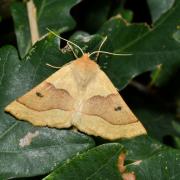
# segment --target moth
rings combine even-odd
[[[82,57],[76,59],[65,65],[45,80],[21,97],[15,100],[5,107],[5,111],[10,113],[18,119],[27,121],[36,126],[45,126],[59,128],[68,128],[72,126],[85,133],[90,135],[99,136],[106,139],[112,140],[120,138],[128,138],[144,134],[146,134],[146,130],[141,123],[132,112],[126,104],[115,87],[107,76],[100,68],[96,62],[90,59],[90,54],[85,53],[81,50],[83,54]],[[73,42],[67,40],[69,44]]]

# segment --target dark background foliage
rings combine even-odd
[[[142,29],[142,34],[145,32],[151,33],[159,24],[163,22],[164,31],[155,32],[149,39],[142,41],[149,42],[150,52],[155,49],[152,54],[157,52],[152,58],[152,65],[151,62],[151,56],[147,57],[142,53],[148,53],[147,49],[141,51],[141,47],[143,50],[143,42],[135,44],[130,50],[135,54],[135,61],[139,62],[138,72],[129,75],[127,72],[129,67],[133,72],[133,65],[130,60],[128,65],[124,64],[124,70],[121,66],[123,62],[116,68],[116,64],[109,64],[109,68],[106,72],[119,89],[121,94],[127,103],[144,125],[148,132],[148,137],[138,137],[131,140],[121,140],[114,144],[100,138],[71,133],[71,131],[51,130],[47,128],[42,128],[40,132],[55,139],[46,138],[48,148],[38,153],[47,153],[45,163],[52,158],[52,161],[41,171],[37,172],[35,165],[34,171],[30,163],[27,168],[31,169],[32,173],[23,174],[22,168],[19,164],[24,163],[20,157],[22,156],[26,157],[24,150],[20,153],[18,159],[16,155],[12,156],[7,155],[4,151],[7,143],[12,144],[22,135],[21,129],[34,130],[39,129],[21,121],[16,128],[16,133],[11,132],[5,138],[3,132],[3,127],[9,126],[9,130],[13,125],[17,121],[3,114],[3,109],[0,113],[1,120],[8,119],[5,124],[1,123],[0,130],[0,144],[1,148],[0,157],[0,170],[3,169],[3,157],[7,156],[6,160],[10,163],[15,160],[17,169],[10,168],[3,174],[4,170],[0,171],[0,179],[12,177],[30,177],[24,179],[34,179],[30,176],[35,176],[35,179],[40,179],[54,169],[53,163],[59,163],[59,169],[54,171],[50,176],[63,179],[70,179],[69,172],[73,172],[75,166],[77,166],[82,170],[86,165],[91,171],[93,168],[93,162],[89,163],[91,158],[98,163],[94,167],[102,166],[103,163],[107,165],[102,171],[97,173],[98,177],[107,177],[106,171],[110,174],[115,174],[113,179],[121,178],[117,172],[114,165],[118,157],[119,153],[125,150],[127,153],[126,165],[129,172],[134,171],[139,179],[156,179],[160,173],[163,179],[167,179],[175,176],[175,179],[179,179],[178,171],[180,154],[179,150],[180,146],[180,126],[179,122],[180,114],[180,88],[179,84],[180,70],[180,58],[177,52],[180,51],[179,44],[175,55],[169,55],[167,51],[176,46],[170,44],[164,54],[167,53],[167,59],[158,61],[154,56],[158,59],[164,58],[155,50],[156,44],[161,43],[163,38],[166,45],[171,41],[167,38],[168,27],[176,21],[180,24],[178,20],[180,16],[172,15],[169,22],[165,22],[166,19],[173,11],[173,0],[171,5],[161,8],[162,1],[153,6],[154,0],[84,0],[74,5],[71,4],[70,13],[77,25],[70,21],[71,28],[61,33],[61,37],[70,38],[85,47],[86,43],[81,39],[77,39],[77,32],[84,36],[84,31],[87,36],[93,35],[87,45],[90,50],[93,43],[98,47],[98,42],[104,34],[108,34],[106,27],[119,23],[121,28],[123,28],[131,34],[134,34],[132,29]],[[8,44],[13,45],[17,50],[19,47],[14,25],[18,22],[13,19],[10,7],[15,0],[0,0],[0,45],[1,49],[0,53],[2,60],[9,51],[12,55],[8,60],[6,80],[2,81],[5,85],[0,85],[0,108],[10,101],[31,88],[53,72],[45,67],[41,61],[36,59],[43,58],[45,62],[61,65],[67,62],[73,56],[60,54],[57,50],[59,45],[56,40],[51,37],[41,41],[36,44],[36,51],[33,55],[30,50],[26,55],[20,48],[18,52],[11,47],[7,47]],[[116,33],[122,34],[122,40],[124,34],[116,29],[112,33],[112,42],[108,41],[109,45],[104,45],[107,50],[116,50],[116,43],[119,49],[123,45],[116,42]],[[16,84],[10,84],[11,80],[17,79],[18,76],[18,82],[27,82],[25,87],[20,87],[18,92],[6,97],[8,89],[14,88]],[[110,21],[111,18],[119,13],[128,21],[134,24],[131,30],[115,20]],[[53,159],[49,154],[53,152],[51,145],[57,144],[55,151],[60,152],[53,155],[57,157]],[[61,143],[77,150],[66,152],[66,148],[62,148]],[[35,69],[39,72],[33,82],[30,81]],[[140,159],[144,161],[138,167],[131,162],[135,162]],[[101,68],[106,60],[103,55],[100,62]],[[164,68],[159,68],[158,63],[154,61],[162,62]],[[84,172],[84,175],[90,177],[93,172]],[[43,141],[40,139],[37,143],[44,147]],[[123,80],[121,71],[127,73]],[[62,63],[58,61],[59,55],[63,59]],[[161,168],[161,172],[155,171],[158,169],[154,164]],[[48,54],[42,54],[45,50],[51,52]],[[65,42],[61,42],[61,48],[65,46]],[[30,63],[23,61],[29,57]],[[30,148],[37,150],[36,144]],[[8,150],[14,149],[13,145],[8,147]],[[148,24],[150,30],[144,25],[144,23]],[[63,162],[69,158],[71,162]],[[175,6],[179,8],[178,0]],[[120,67],[120,71],[117,75],[118,67]],[[111,156],[111,160],[104,159]],[[4,167],[9,167],[7,162]],[[155,172],[155,177],[150,172]],[[19,58],[24,63],[20,63]],[[72,144],[76,142],[76,147]],[[84,154],[79,156],[79,152]],[[82,177],[77,175],[77,179]],[[131,39],[125,39],[131,42]],[[119,83],[117,79],[122,80]],[[63,158],[60,157],[63,152]],[[23,2],[19,0],[15,2]],[[153,37],[157,38],[153,41]],[[88,158],[88,162],[84,161]],[[167,168],[169,170],[166,175]],[[112,59],[107,59],[108,62]],[[160,165],[157,162],[161,161]],[[147,177],[143,174],[148,174]],[[141,61],[138,59],[142,57]],[[106,170],[111,167],[109,171]],[[58,140],[59,138],[64,140]]]

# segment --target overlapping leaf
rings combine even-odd
[[[109,180],[114,179],[121,179],[120,172],[121,171],[117,171],[118,157],[122,152],[126,154],[125,163],[125,171],[122,173],[133,173],[136,179],[144,180],[149,178],[153,180],[157,179],[163,180],[170,177],[176,179],[178,179],[180,176],[178,169],[179,164],[180,160],[180,152],[164,146],[158,142],[146,136],[142,136],[134,138],[127,140],[120,140],[119,143],[121,144],[105,144],[92,149],[80,155],[76,156],[72,159],[59,166],[58,168],[45,178],[45,180],[66,179],[95,179],[104,179],[104,178]]]
[[[92,149],[87,152],[77,156],[71,160],[69,161],[68,161],[58,168],[43,180],[49,180],[62,179],[67,180],[76,179],[80,180],[89,179],[95,180],[94,179],[100,180],[101,179],[113,180],[117,180],[122,179],[120,173],[118,169],[118,158],[120,154],[123,150],[122,146],[118,144],[113,144],[109,143],[111,144],[105,144]]]
[[[180,159],[180,152],[177,150],[170,149],[168,150],[162,151],[158,153],[147,159],[137,162],[133,164],[129,164],[127,167],[127,171],[133,172],[131,171],[133,171],[137,179],[147,180],[151,179],[152,180],[160,179],[159,180],[171,179],[178,180],[180,177],[179,169]]]
[[[27,123],[16,120],[10,115],[4,112],[4,107],[13,100],[28,90],[51,74],[55,70],[45,65],[48,63],[61,66],[66,60],[72,57],[67,55],[65,57],[59,50],[59,44],[56,38],[48,36],[33,47],[30,52],[23,61],[19,60],[16,50],[10,46],[4,47],[0,49],[0,123],[0,179],[5,179],[15,177],[33,176],[47,173],[55,168],[60,163],[76,154],[94,146],[94,143],[92,139],[79,133],[72,132],[69,130],[58,130],[51,128],[45,128],[35,127]],[[36,134],[31,142],[31,137],[27,139],[28,134]]]
[[[106,36],[109,37],[103,46],[103,50],[116,53],[129,53],[133,55],[129,56],[125,56],[101,55],[98,61],[101,67],[108,75],[115,85],[120,89],[124,88],[132,78],[144,72],[156,69],[157,66],[161,66],[161,74],[163,74],[170,79],[172,73],[177,70],[180,66],[180,59],[179,55],[180,45],[178,41],[174,38],[174,34],[177,30],[179,22],[178,20],[180,7],[180,3],[178,1],[174,4],[174,8],[170,11],[169,11],[157,21],[155,25],[151,28],[144,24],[129,24],[126,22],[119,16],[112,18],[103,25],[95,36],[101,35],[102,38]],[[86,40],[92,38],[92,36],[86,34],[85,38],[81,35],[82,38],[77,38],[73,36],[74,40],[82,47],[89,46],[90,41]],[[85,48],[89,51],[96,50],[93,48]],[[167,36],[163,36],[164,33]]]
[[[149,8],[151,16],[153,22],[157,21],[160,16],[167,11],[172,7],[174,2],[176,1],[174,0],[147,0],[147,1]]]
[[[179,169],[180,159],[180,151],[172,149],[159,143],[159,142],[146,136],[142,136],[127,140],[120,141],[118,142],[122,144],[125,146],[126,152],[126,173],[131,172],[133,172],[136,178],[136,179],[143,180],[149,179],[154,180],[158,179],[160,180],[169,179],[173,179],[178,180],[180,177]]]
[[[103,49],[116,53],[131,53],[134,55],[125,57],[111,56],[104,56],[100,59],[100,63],[109,76],[117,86],[117,87],[122,89],[132,78],[143,72],[154,69],[157,65],[161,64],[162,71],[166,74],[168,73],[168,77],[170,78],[171,73],[180,67],[180,59],[179,55],[180,47],[180,43],[176,40],[175,40],[173,35],[177,30],[179,24],[179,20],[180,2],[176,1],[172,9],[159,19],[153,27],[149,28],[142,24],[133,24],[131,25],[126,23],[120,18],[116,17],[111,19],[105,23],[103,27],[99,31],[99,33],[104,36],[107,35],[108,39]]]
[[[167,147],[162,144],[154,139],[150,138],[150,136],[144,135],[143,136],[139,136],[134,138],[129,139],[119,140],[118,142],[123,145],[126,150],[126,160],[130,162],[133,162],[148,158],[154,154],[162,150],[167,149]]]
[[[70,14],[70,10],[73,6],[79,2],[81,1],[79,0],[67,0],[69,1],[63,0],[59,1],[59,0],[52,1],[44,0],[38,1],[40,0],[34,0],[37,12],[37,20],[38,28],[40,36],[42,36],[47,33],[47,29],[45,28],[49,28],[55,30],[59,32],[64,32],[70,30],[75,26],[75,22],[72,18]],[[15,2],[17,3],[14,3],[11,9],[12,9],[12,13],[14,21],[17,40],[19,50],[21,57],[25,56],[29,50],[31,46],[31,38],[29,24],[28,16],[27,12],[27,8],[25,3]]]
[[[138,179],[154,179],[152,180],[158,179],[162,180],[167,179],[179,179],[180,175],[179,173],[180,153],[178,150],[175,150],[163,145],[157,141],[146,136],[141,136],[128,140],[118,141],[125,146],[126,152],[126,172],[133,172],[137,180]]]

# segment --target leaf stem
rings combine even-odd
[[[33,0],[29,0],[26,5],[27,5],[27,10],[29,23],[31,36],[32,45],[34,45],[36,41],[40,40],[39,39],[39,33],[38,29],[37,20],[36,8],[34,4]]]

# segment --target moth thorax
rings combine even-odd
[[[72,71],[74,78],[75,81],[79,87],[83,88],[83,89],[87,87],[90,82],[91,84],[91,80],[92,82],[96,76],[97,70],[98,70],[96,65],[96,63],[94,67],[94,61],[93,64],[89,63],[91,64],[84,62],[78,62],[76,63],[75,61]]]

